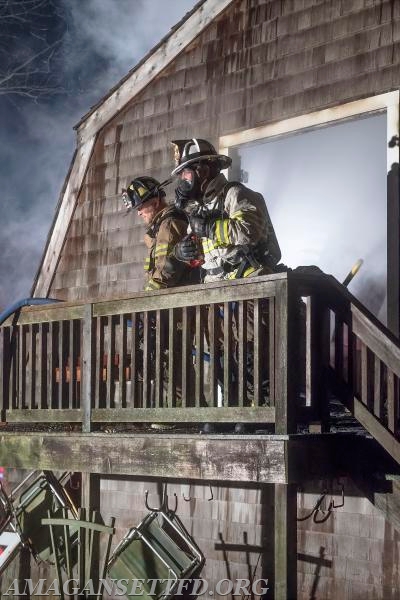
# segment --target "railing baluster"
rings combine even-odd
[[[119,334],[118,338],[119,360],[119,393],[120,395],[119,400],[121,408],[126,408],[126,389],[127,367],[127,319],[125,315],[121,315],[120,318]]]
[[[47,376],[46,367],[47,363],[46,359],[47,355],[47,339],[48,323],[39,323],[38,327],[37,346],[37,368],[36,391],[36,397],[37,407],[40,409],[47,409]]]
[[[155,374],[156,374],[154,383],[155,387],[155,407],[158,408],[163,406],[162,398],[163,396],[163,390],[165,382],[164,379],[166,374],[162,366],[162,346],[161,335],[163,326],[166,323],[162,323],[162,317],[166,316],[162,315],[160,310],[156,310],[156,328],[155,351]]]
[[[66,390],[66,367],[67,345],[68,343],[66,338],[67,334],[66,329],[66,321],[60,321],[59,324],[58,352],[59,360],[59,377],[58,400],[58,408],[65,408],[65,404],[66,396],[65,392]]]
[[[25,408],[25,364],[26,341],[24,328],[23,324],[18,327],[18,386],[17,388],[18,392],[17,409]]]
[[[185,407],[189,405],[188,398],[190,382],[190,366],[192,362],[191,334],[190,329],[190,308],[184,307],[182,310],[182,407]]]
[[[219,356],[218,324],[221,320],[219,314],[218,305],[214,304],[211,304],[208,309],[209,358],[209,384],[208,388],[209,392],[208,404],[212,407],[216,407],[218,398],[217,389],[218,372],[220,371],[220,367],[218,366]]]
[[[18,365],[19,343],[19,326],[12,326],[11,331],[10,342],[10,346],[11,366],[10,375],[11,379],[9,389],[9,408],[11,409],[18,408]]]
[[[105,378],[106,366],[104,365],[105,357],[104,325],[105,319],[102,317],[98,316],[96,319],[96,376],[95,399],[95,403],[94,405],[96,409],[103,407],[104,401]]]
[[[143,312],[143,407],[147,408],[151,408],[151,389],[152,385],[151,378],[151,362],[150,329],[150,320],[148,311]]]
[[[368,369],[367,350],[367,346],[361,342],[361,398],[362,402],[366,405],[368,404]]]
[[[262,388],[261,374],[262,352],[263,341],[261,338],[261,303],[259,299],[255,299],[254,302],[253,326],[254,330],[254,362],[253,367],[254,389],[254,406],[258,406],[261,404]],[[270,337],[267,344],[270,346]]]
[[[372,412],[374,408],[374,381],[373,383],[374,368],[371,351],[369,349],[362,341],[361,343],[361,399],[365,406],[367,406]]]
[[[383,417],[382,389],[382,364],[380,359],[374,354],[374,414],[380,421]]]
[[[29,333],[28,337],[30,350],[29,355],[30,368],[29,370],[30,374],[29,383],[29,406],[32,410],[40,407],[36,399],[36,390],[37,368],[37,356],[36,347],[37,339],[36,335],[37,327],[35,324],[29,324]]]
[[[131,389],[130,397],[128,401],[132,407],[142,407],[142,401],[140,393],[139,395],[138,374],[138,362],[139,358],[138,353],[139,353],[138,346],[139,348],[138,335],[138,326],[139,320],[136,313],[132,313],[131,316],[131,363],[130,367],[131,371],[130,373]]]
[[[269,376],[269,405],[274,407],[275,403],[275,354],[274,350],[275,346],[275,309],[276,311],[275,297],[264,300],[267,306],[268,322],[268,334],[269,356],[268,376]],[[259,339],[259,353],[261,353],[262,344],[262,340]],[[268,397],[265,400],[268,404]],[[258,397],[261,398],[261,392]],[[261,404],[260,401],[256,406]],[[257,304],[261,303],[257,300]],[[267,389],[265,393],[268,393]],[[263,398],[261,402],[264,402]]]
[[[247,369],[249,365],[247,365],[247,354],[248,348],[246,347],[247,333],[246,329],[247,305],[246,301],[239,301],[236,310],[237,318],[238,348],[237,357],[238,361],[237,370],[237,390],[238,396],[237,401],[237,405],[241,407],[246,406],[247,394],[247,378],[248,376]]]
[[[49,341],[48,346],[49,350],[47,372],[48,377],[47,394],[48,394],[47,403],[48,408],[57,408],[57,397],[56,393],[57,389],[57,355],[56,351],[57,347],[57,341],[58,323],[52,320],[49,324],[49,333],[48,331]]]
[[[82,431],[87,433],[91,431],[91,415],[93,403],[92,397],[94,392],[95,358],[95,328],[93,318],[93,305],[89,304],[85,306],[85,312],[83,321],[82,342],[81,369],[81,376],[82,398],[81,402],[82,408]],[[97,359],[102,361],[102,355]]]
[[[114,408],[114,392],[115,388],[114,383],[114,372],[115,350],[115,331],[114,320],[112,316],[107,316],[107,327],[105,337],[105,343],[107,356],[106,389],[106,408]]]
[[[6,421],[6,414],[8,407],[9,394],[8,389],[11,374],[10,367],[10,346],[9,341],[10,331],[10,327],[2,327],[0,330],[0,399],[0,421]]]
[[[204,369],[204,331],[202,325],[202,321],[203,307],[198,305],[195,310],[195,329],[196,333],[195,335],[196,345],[195,380],[195,406],[200,407],[203,400],[203,393],[204,387],[203,383]]]
[[[176,350],[177,334],[177,309],[169,309],[168,344],[168,407],[171,408],[176,406],[176,384],[177,362]],[[164,374],[160,371],[161,378],[164,378]]]
[[[335,349],[335,369],[341,378],[343,377],[343,323],[339,320],[339,316],[335,313],[335,331],[334,335]]]
[[[225,407],[232,405],[232,302],[225,302],[223,306],[224,315],[223,330],[224,334],[223,347],[223,360],[224,382],[224,387],[223,394]]]
[[[397,432],[399,412],[397,393],[397,379],[395,375],[392,370],[388,368],[387,371],[387,401],[388,423],[388,428],[395,436]]]
[[[79,329],[80,323],[75,320],[69,320],[69,369],[68,404],[68,408],[71,409],[78,407],[77,394],[77,369],[78,365],[79,339]]]

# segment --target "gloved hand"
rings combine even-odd
[[[191,235],[188,235],[175,245],[174,254],[177,260],[185,262],[189,262],[200,258],[200,253],[198,245]]]
[[[193,214],[189,216],[189,221],[192,232],[199,237],[203,237],[210,238],[211,236],[211,227],[214,222],[213,218],[209,216],[203,216],[199,214]]]

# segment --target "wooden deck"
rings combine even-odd
[[[134,297],[80,305],[60,304],[24,309],[0,327],[0,409],[3,422],[12,423],[69,423],[82,424],[82,432],[89,433],[100,423],[173,423],[234,422],[268,424],[276,435],[295,434],[299,428],[318,421],[323,431],[329,431],[329,408],[328,393],[332,392],[395,459],[400,462],[399,413],[400,346],[397,339],[370,314],[331,276],[291,272],[244,280],[186,287],[152,293],[141,293]]]

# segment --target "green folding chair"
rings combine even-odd
[[[116,547],[110,559],[107,570],[111,579],[144,580],[141,598],[152,600],[166,600],[174,595],[180,580],[189,578],[195,573],[199,573],[205,561],[204,557],[198,547],[190,536],[177,516],[162,510],[155,510],[148,514],[138,526],[131,529]],[[126,598],[136,598],[135,594],[127,593]]]
[[[56,513],[61,509],[66,509],[73,519],[77,519],[77,510],[62,484],[67,472],[58,480],[52,472],[44,471],[37,476],[37,472],[31,472],[8,496],[2,486],[0,490],[0,503],[5,514],[0,532],[10,529],[19,535],[22,544],[28,547],[37,562],[53,562],[53,553],[49,528],[42,525],[42,519],[47,516],[49,511]]]

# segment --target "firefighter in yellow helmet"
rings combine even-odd
[[[144,239],[149,254],[145,260],[144,269],[147,276],[147,280],[144,289],[146,291],[155,290],[198,282],[198,270],[190,268],[189,264],[177,259],[174,254],[176,245],[187,235],[188,219],[185,212],[173,205],[168,205],[166,201],[166,194],[164,188],[165,183],[161,184],[150,176],[141,176],[132,180],[123,197],[125,205],[136,210],[147,227]]]

